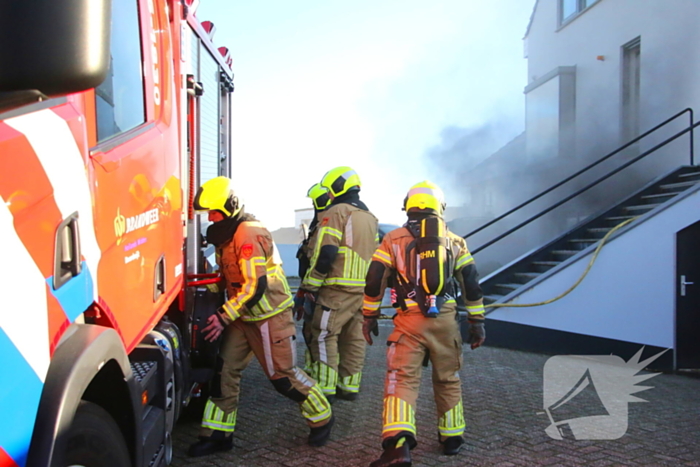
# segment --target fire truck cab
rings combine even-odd
[[[207,259],[201,221],[191,208],[195,190],[204,180],[231,173],[230,111],[233,88],[232,61],[226,48],[213,45],[214,25],[196,17],[197,0],[24,0],[3,6],[0,21],[0,250],[3,259],[0,286],[0,467],[49,466],[156,466],[170,464],[173,425],[198,386],[212,377],[215,348],[198,338],[198,324],[222,297],[203,286],[219,279]]]

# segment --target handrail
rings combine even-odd
[[[535,196],[504,213],[471,232],[462,237],[466,239],[501,220],[575,178],[637,142],[668,124],[684,114],[689,113],[690,124],[680,135],[690,131],[690,165],[694,165],[694,136],[692,129],[696,126],[694,123],[694,112],[692,108],[686,108],[647,131],[614,150],[597,161],[583,168]],[[516,228],[509,230],[508,234],[545,214],[553,209],[552,208],[521,224]],[[504,237],[506,235],[502,235],[497,238],[478,248],[472,251],[472,255]],[[647,151],[643,156],[647,156],[650,151]],[[628,163],[621,168],[627,167]],[[655,150],[662,146],[657,146]],[[666,144],[672,140],[665,142]],[[558,207],[561,203],[554,207]]]
[[[692,135],[695,128],[700,126],[700,121],[679,132],[636,157],[623,164],[607,174],[557,202],[543,211],[527,220],[522,222],[514,227],[495,238],[472,250],[472,254],[475,254],[487,247],[492,245],[503,238],[506,237],[522,227],[552,211],[568,201],[572,199],[603,181],[609,178],[660,148],[679,138],[688,132]]]
[[[637,161],[678,138],[688,132],[692,132],[694,128],[700,126],[700,122],[698,122],[685,129],[661,143],[650,149],[633,159],[624,164],[602,177],[561,200],[543,211],[484,244],[473,250],[471,254],[475,254],[480,251],[498,241],[522,227],[555,209],[575,197],[622,170]]]
[[[217,284],[221,281],[221,277],[219,273],[215,273],[195,274],[188,274],[186,283],[187,287],[196,287],[200,286],[213,284]]]

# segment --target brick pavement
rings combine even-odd
[[[650,402],[629,404],[629,425],[627,433],[618,440],[598,441],[552,440],[543,431],[550,423],[542,408],[542,369],[549,356],[488,347],[472,351],[465,347],[464,366],[461,371],[467,429],[465,435],[466,445],[457,457],[442,456],[436,438],[436,417],[430,380],[430,368],[424,369],[417,418],[419,445],[412,452],[414,466],[524,466],[541,465],[554,466],[691,465],[700,466],[700,379],[670,374],[660,375],[642,384],[653,388],[636,395]],[[198,422],[191,419],[180,420],[175,430],[173,466],[203,467],[220,466],[366,466],[380,454],[380,439],[383,383],[385,368],[385,340],[391,330],[391,321],[383,321],[378,343],[368,349],[361,395],[356,402],[338,401],[333,406],[337,419],[330,443],[321,448],[311,448],[306,443],[308,430],[295,404],[276,393],[255,360],[244,373],[238,423],[232,451],[196,459],[186,457],[187,446],[196,441]],[[300,355],[303,343],[298,339]]]

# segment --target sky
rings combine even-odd
[[[527,61],[523,57],[523,40],[535,0],[356,0],[352,2],[332,0],[257,0],[253,1],[201,0],[195,15],[201,20],[215,23],[214,44],[228,47],[233,60],[235,91],[232,98],[232,180],[247,209],[272,229],[294,226],[294,210],[312,206],[305,192],[335,166],[350,166],[358,172],[362,181],[361,198],[382,223],[402,224],[405,216],[400,208],[409,186],[426,179],[442,185],[449,207],[464,204],[466,189],[447,176],[450,167],[440,166],[442,154],[448,155],[461,135],[487,135],[456,158],[468,170],[523,131]],[[443,160],[455,161],[454,153]]]

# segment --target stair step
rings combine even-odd
[[[555,255],[568,256],[573,256],[579,253],[581,251],[579,250],[552,250],[551,253]]]
[[[631,219],[636,216],[631,215],[627,216],[622,215],[620,216],[616,216],[606,217],[605,219],[606,221],[621,222]]]
[[[700,179],[700,171],[694,171],[696,172],[685,173],[687,174],[682,174],[678,176],[679,179],[686,178],[695,177],[699,177]]]
[[[675,196],[679,193],[673,192],[669,192],[671,193],[664,193],[649,195],[645,195],[640,198],[643,199],[649,199],[653,200],[656,199],[665,198],[669,199]]]
[[[585,229],[589,232],[597,234],[605,234],[609,232],[613,228],[609,227],[597,227],[595,228],[591,228]]]
[[[686,181],[682,182],[678,182],[662,185],[660,187],[661,189],[665,189],[686,188],[691,187],[699,183],[696,181]]]
[[[541,273],[535,272],[518,272],[513,274],[515,275],[513,276],[520,277],[521,277],[529,281],[541,275]]]
[[[538,266],[555,266],[561,263],[561,261],[533,261],[531,264]]]
[[[661,205],[659,204],[649,204],[647,205],[638,205],[628,206],[624,207],[625,210],[630,211],[649,211]]]
[[[600,239],[593,238],[589,238],[587,239],[571,239],[567,241],[570,243],[597,243]]]
[[[506,283],[502,284],[496,284],[493,286],[497,287],[510,290],[516,290],[521,287],[523,286],[523,284],[515,283]]]
[[[483,298],[485,304],[488,304],[497,302],[504,298],[504,296],[502,295],[484,295]]]

